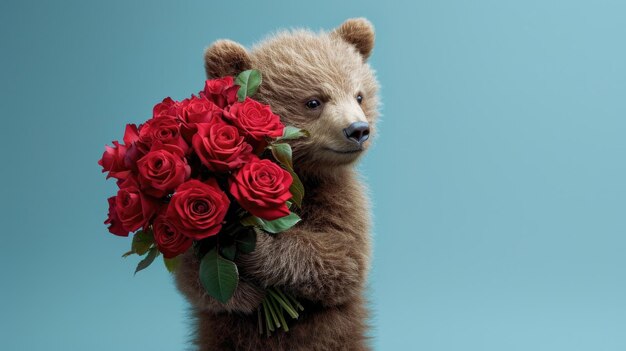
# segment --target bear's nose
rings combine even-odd
[[[344,134],[348,139],[356,142],[360,145],[368,139],[370,132],[369,127],[369,123],[360,121],[359,122],[355,122],[349,125],[347,128],[343,129]]]

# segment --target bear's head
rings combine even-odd
[[[364,19],[349,19],[331,32],[314,33],[306,30],[294,30],[279,33],[255,46],[249,51],[238,43],[228,40],[218,40],[205,51],[205,68],[209,78],[233,76],[247,69],[261,70],[263,81],[254,98],[271,106],[272,110],[281,117],[283,123],[305,129],[311,133],[311,137],[292,142],[294,162],[300,174],[306,176],[323,175],[327,172],[334,172],[336,168],[353,164],[370,145],[375,129],[375,124],[378,114],[378,85],[373,71],[366,62],[374,46],[374,29],[370,22]]]

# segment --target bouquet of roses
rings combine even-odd
[[[291,126],[284,126],[270,108],[251,98],[261,83],[261,74],[256,70],[247,70],[235,77],[207,80],[203,91],[179,102],[168,97],[153,107],[153,117],[141,125],[127,124],[122,143],[113,140],[113,146],[108,146],[99,162],[107,176],[117,179],[118,195],[109,198],[108,230],[115,235],[126,236],[134,232],[131,248],[123,257],[134,254],[145,256],[138,264],[135,273],[147,267],[161,254],[170,273],[176,269],[181,254],[192,248],[200,258],[200,280],[209,295],[222,302],[228,301],[238,285],[239,275],[235,259],[238,254],[251,252],[255,249],[256,235],[274,234],[287,230],[301,219],[291,210],[292,206],[300,207],[305,190],[293,169],[290,145],[284,141],[308,136],[307,132]],[[302,307],[293,297],[275,288],[270,288],[259,310],[259,319],[268,333],[282,327],[288,331],[284,313],[295,319]]]

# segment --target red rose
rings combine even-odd
[[[179,115],[184,122],[189,123],[208,123],[212,122],[214,118],[221,117],[223,110],[218,106],[205,98],[193,96],[192,97],[181,102]]]
[[[186,141],[191,143],[193,135],[197,132],[196,124],[201,123],[210,123],[221,118],[223,114],[223,110],[212,102],[204,98],[192,96],[190,99],[185,99],[181,104],[180,118],[182,119],[183,123],[181,127],[181,132]]]
[[[134,145],[139,141],[139,137],[136,125],[127,123],[123,139],[125,144],[121,144],[117,141],[113,141],[113,147],[105,146],[105,151],[102,157],[97,163],[103,167],[102,172],[109,172],[107,179],[111,177],[117,178],[119,180],[124,180],[130,175],[131,171],[135,169],[135,164],[136,158],[128,160],[138,153]]]
[[[179,185],[189,178],[191,170],[187,163],[182,150],[177,146],[159,143],[155,143],[147,154],[137,161],[139,177],[139,182],[143,191],[147,194],[156,197],[161,197],[173,191]]]
[[[129,145],[139,140],[139,135],[137,126],[134,124],[127,124],[125,129],[125,133],[123,138],[125,145]]]
[[[192,144],[195,151],[204,165],[211,170],[215,172],[227,172],[240,167],[249,161],[252,154],[252,148],[249,144],[245,142],[243,137],[239,135],[237,128],[220,121],[214,124],[197,124],[198,131],[193,137]]]
[[[184,252],[191,247],[193,240],[188,237],[183,235],[170,221],[166,216],[165,211],[162,211],[155,219],[152,226],[154,235],[154,239],[159,250],[165,258],[172,258]]]
[[[205,183],[197,180],[190,180],[179,186],[174,194],[168,207],[166,215],[169,220],[181,233],[190,238],[196,240],[200,240],[215,235],[221,230],[223,220],[228,210],[230,202],[227,196],[219,187],[217,183],[213,178]]]
[[[137,171],[137,160],[144,156],[150,149],[149,145],[144,143],[139,140],[139,134],[138,127],[134,124],[127,124],[124,136],[124,142],[126,146],[126,152],[124,158],[124,163],[125,167],[131,170],[136,173]]]
[[[146,155],[150,150],[150,145],[137,141],[128,146],[125,154],[124,161],[125,166],[129,169],[136,173],[138,172],[137,161]]]
[[[258,217],[268,220],[274,220],[285,216],[290,213],[286,203],[292,196],[289,190],[292,180],[290,173],[283,169],[275,163],[267,159],[258,159],[245,165],[235,173],[234,177],[230,178],[230,192],[243,208]]]
[[[164,116],[175,116],[176,114],[179,103],[175,101],[169,97],[166,97],[162,102],[155,105],[153,109],[153,118]]]
[[[127,149],[125,145],[121,144],[117,141],[113,141],[113,146],[105,146],[105,151],[102,156],[98,163],[102,168],[102,172],[108,172],[107,179],[111,177],[119,179],[125,179],[129,173],[129,169],[124,162]]]
[[[263,142],[267,136],[273,138],[282,136],[284,127],[280,120],[279,116],[273,113],[268,105],[264,105],[252,99],[246,97],[243,103],[237,102],[232,105],[224,115],[247,136],[250,142]]]
[[[115,196],[108,198],[108,202],[109,206],[108,216],[104,223],[105,225],[109,225],[108,230],[113,234],[120,236],[128,236],[129,231],[124,228],[120,219],[119,218],[117,213],[116,198]]]
[[[175,145],[182,149],[184,153],[187,153],[189,146],[185,141],[180,134],[180,126],[175,117],[167,116],[160,116],[147,121],[144,125],[142,125],[139,131],[139,140],[144,143],[150,145],[157,140],[164,144],[168,144]]]
[[[228,76],[218,79],[206,80],[204,90],[200,94],[221,108],[223,108],[233,103],[237,100],[237,93],[240,87],[234,84],[233,76]]]
[[[135,231],[142,227],[152,218],[158,208],[158,204],[153,200],[147,198],[142,194],[136,181],[132,178],[128,178],[124,182],[120,184],[120,188],[115,199],[116,205],[116,212],[124,228],[131,232]]]

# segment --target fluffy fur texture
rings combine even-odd
[[[346,138],[342,130],[355,121],[367,121],[373,135],[378,111],[378,86],[373,72],[366,61],[373,47],[374,29],[366,19],[350,19],[330,33],[315,33],[303,30],[282,32],[258,44],[249,52],[239,44],[225,40],[218,41],[206,50],[206,69],[209,77],[232,75],[249,68],[259,69],[263,75],[263,82],[255,98],[270,105],[285,123],[310,130],[312,137],[292,142],[294,161],[307,193],[300,214],[303,221],[288,231],[274,236],[258,235],[256,251],[248,255],[241,255],[237,258],[242,279],[234,295],[228,303],[222,305],[206,294],[198,279],[198,261],[191,251],[186,254],[176,276],[178,287],[192,305],[197,324],[194,343],[202,350],[369,350],[366,334],[367,311],[363,294],[371,255],[369,209],[366,191],[353,166],[371,142],[371,138],[363,144],[363,151],[355,151],[355,144]],[[298,321],[292,321],[289,333],[278,332],[270,337],[259,335],[255,311],[263,297],[263,287],[277,286],[294,294],[305,306],[305,311]],[[318,109],[308,109],[305,103],[315,98],[322,103]],[[360,105],[356,98],[359,94],[364,98]]]

